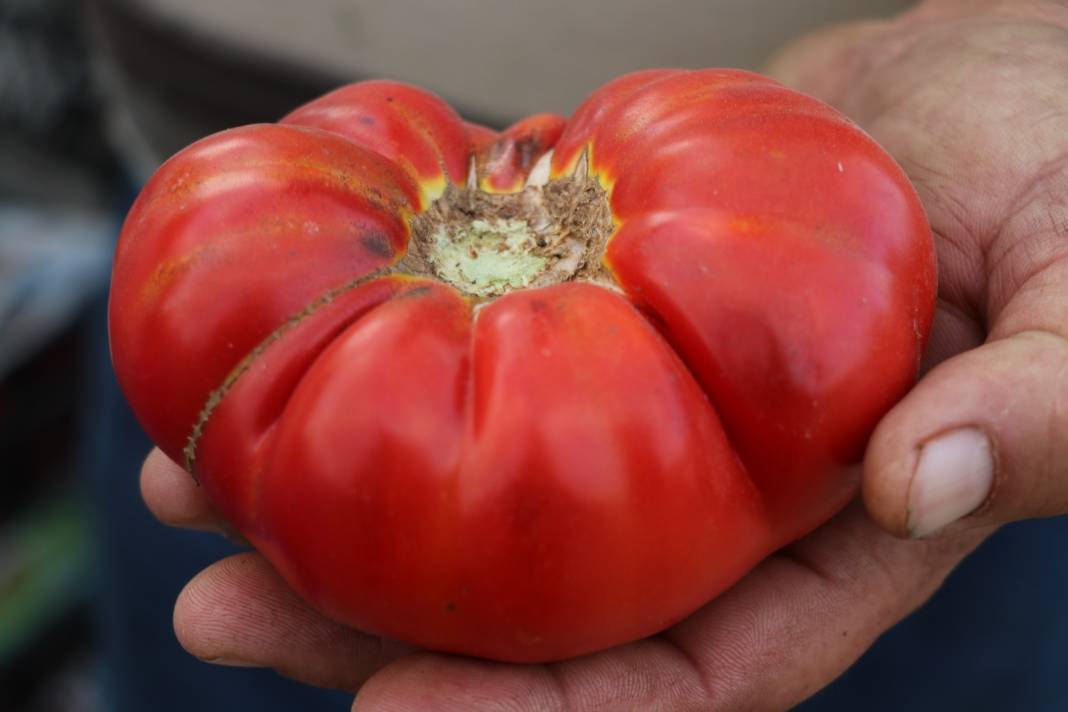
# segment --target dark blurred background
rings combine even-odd
[[[517,4],[470,0],[446,2],[335,0],[257,3],[252,0],[0,0],[0,712],[78,712],[159,710],[345,710],[351,701],[345,695],[304,689],[267,671],[212,667],[183,654],[171,631],[170,608],[181,587],[196,571],[232,550],[217,536],[168,530],[153,521],[138,499],[137,472],[149,444],[131,417],[111,376],[106,337],[106,293],[111,255],[121,219],[144,179],[170,154],[200,136],[225,127],[273,119],[343,81],[384,75],[423,84],[443,95],[471,119],[498,126],[538,109],[568,113],[585,93],[613,76],[640,67],[729,65],[756,68],[781,43],[829,21],[888,14],[910,4],[902,0],[781,2],[677,0],[617,2],[617,11],[596,17],[594,6],[562,0]],[[1062,710],[1066,683],[1062,674],[1068,619],[1058,612],[1068,591],[1065,521],[1010,526],[957,571],[931,604],[889,634],[851,671],[804,710]],[[1011,691],[1013,706],[997,701]]]
[[[0,473],[0,710],[16,712],[176,709],[239,709],[253,687],[277,697],[283,709],[301,709],[309,698],[298,687],[264,671],[235,671],[237,684],[229,694],[215,689],[225,675],[184,655],[171,634],[169,610],[184,581],[206,564],[229,552],[227,544],[202,535],[168,532],[152,521],[138,500],[136,470],[149,444],[124,407],[111,376],[106,341],[106,291],[115,235],[140,182],[164,156],[200,135],[231,125],[272,118],[339,82],[269,60],[220,50],[127,3],[82,3],[75,0],[1,0],[0,5]],[[345,697],[317,695],[329,709],[347,709]],[[206,83],[197,79],[220,76],[226,80]],[[173,550],[173,565],[159,563]]]
[[[105,289],[116,222],[115,191],[121,168],[105,140],[99,101],[91,87],[87,48],[75,3],[8,0],[0,4],[0,473],[0,681],[0,710],[96,710],[97,698],[92,670],[96,656],[89,609],[94,588],[92,535],[80,481],[73,474],[82,444],[80,421],[89,374],[86,363],[88,306]]]

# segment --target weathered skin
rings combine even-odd
[[[472,151],[479,177],[479,188],[486,192],[507,193],[520,190],[538,158],[546,153],[559,139],[566,125],[565,118],[552,114],[538,114],[523,119],[499,133],[476,125],[468,124],[472,142]]]
[[[189,465],[217,507],[315,607],[353,626],[431,648],[513,661],[557,660],[647,635],[678,621],[737,580],[767,554],[827,520],[854,491],[844,466],[857,460],[876,420],[910,387],[930,324],[935,285],[933,253],[924,213],[904,175],[879,147],[832,109],[751,73],[659,70],[626,76],[597,91],[568,122],[548,114],[532,117],[499,134],[465,122],[429,93],[391,82],[368,82],[340,89],[290,114],[280,124],[243,127],[202,140],[171,159],[148,183],[124,226],[114,271],[110,321],[114,363],[122,386],[146,430],[168,455]],[[518,192],[538,158],[552,149],[551,179],[564,178],[584,164],[607,193],[615,228],[602,261],[620,291],[580,281],[518,291],[478,305],[446,283],[401,273],[412,220],[477,167],[476,186],[490,193]]]

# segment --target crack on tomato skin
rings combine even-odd
[[[290,317],[261,341],[232,368],[220,385],[210,393],[193,426],[183,450],[183,466],[199,484],[195,469],[197,447],[207,425],[215,411],[232,388],[264,352],[307,319],[342,295],[379,279],[393,276],[400,277],[412,277],[399,270],[400,263],[382,267],[329,290],[313,300],[300,311]]]
[[[381,232],[371,232],[363,237],[360,241],[362,245],[367,251],[375,256],[388,259],[394,255],[394,249],[387,236]]]
[[[607,243],[616,230],[607,192],[590,172],[587,151],[583,151],[571,174],[540,184],[528,184],[519,194],[489,194],[470,184],[462,188],[447,180],[444,194],[408,221],[410,228],[406,248],[396,262],[349,281],[322,294],[271,332],[233,367],[219,386],[210,393],[192,428],[182,452],[184,468],[199,482],[195,473],[197,448],[208,422],[231,389],[265,351],[308,318],[343,294],[378,279],[392,276],[430,279],[449,285],[472,304],[474,319],[482,307],[507,292],[571,281],[590,283],[620,294],[625,293],[604,261]],[[532,252],[558,262],[568,260],[561,269],[546,269],[530,283],[488,294],[473,293],[442,275],[429,254],[434,230],[469,225],[480,216],[495,220],[523,220],[533,225]],[[377,254],[386,247],[379,235],[367,235],[362,242],[366,249]],[[572,254],[564,255],[561,245],[568,240],[573,244]],[[416,287],[418,295],[426,292]]]

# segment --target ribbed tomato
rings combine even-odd
[[[442,100],[416,88],[384,80],[347,86],[298,109],[277,124],[241,127],[206,138],[169,159],[147,184],[124,224],[113,273],[110,322],[114,366],[128,399],[151,437],[196,477],[216,506],[314,607],[347,624],[426,647],[511,661],[557,660],[649,635],[679,620],[727,588],[769,553],[826,521],[854,493],[847,466],[857,461],[874,424],[911,386],[932,316],[936,276],[929,229],[917,197],[900,169],[874,142],[833,109],[757,75],[731,70],[655,70],[625,76],[598,90],[568,119],[538,114],[501,133],[463,122]]]

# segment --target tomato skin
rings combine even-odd
[[[757,75],[730,70],[651,70],[621,77],[596,92],[567,120],[544,113],[499,132],[463,122],[440,98],[406,85],[378,80],[344,87],[295,110],[278,124],[244,127],[204,139],[168,161],[147,185],[124,224],[113,276],[110,317],[113,360],[121,385],[148,434],[173,458],[187,463],[217,507],[313,606],[349,625],[434,649],[518,662],[564,659],[655,633],[687,615],[738,580],[764,556],[824,522],[854,494],[850,471],[876,422],[912,384],[933,313],[935,274],[930,234],[920,203],[902,172],[876,144],[834,110]],[[411,237],[410,221],[453,186],[465,186],[471,165],[483,192],[518,192],[538,158],[551,149],[553,179],[584,166],[606,192],[614,226],[602,263],[620,291],[580,281],[516,291],[479,306],[444,282],[395,272]]]
[[[528,117],[497,133],[478,126],[470,127],[475,168],[480,177],[479,188],[487,193],[513,193],[522,189],[537,159],[556,144],[566,125],[566,118],[553,114],[544,113]]]
[[[674,345],[710,397],[751,477],[764,493],[769,513],[780,526],[803,534],[827,517],[826,506],[835,509],[851,494],[852,483],[840,475],[843,467],[860,459],[865,440],[880,418],[910,387],[917,357],[909,291],[896,288],[883,266],[847,250],[835,251],[811,239],[811,231],[794,223],[764,218],[743,219],[717,211],[684,211],[669,218],[662,215],[624,225],[611,243],[608,257],[619,278],[638,302],[661,321],[666,338]],[[775,447],[768,447],[768,432],[775,433]]]
[[[574,283],[510,294],[483,308],[473,326],[465,303],[442,288],[388,303],[352,326],[325,351],[303,379],[278,426],[271,463],[261,481],[263,525],[298,590],[330,614],[352,624],[439,649],[521,661],[565,658],[654,632],[700,605],[698,590],[723,587],[741,575],[768,543],[759,496],[734,456],[711,407],[672,350],[626,300],[598,287]],[[720,537],[726,531],[747,531],[746,539],[723,552]],[[344,547],[322,547],[320,527],[347,543]],[[338,409],[358,400],[362,408],[340,419]],[[694,563],[715,558],[717,567],[694,567]]]
[[[300,107],[281,119],[280,124],[317,128],[339,134],[352,143],[392,161],[419,183],[427,200],[441,195],[447,181],[462,185],[467,174],[470,151],[467,132],[461,119],[449,105],[429,92],[399,82],[372,80],[341,87]]]
[[[841,469],[860,458],[867,437],[881,416],[911,387],[931,322],[936,283],[934,255],[924,211],[900,168],[862,132],[831,108],[756,74],[716,69],[691,72],[660,70],[624,77],[596,92],[579,108],[554,150],[554,174],[566,172],[588,151],[591,172],[611,191],[611,208],[619,226],[607,249],[606,263],[632,299],[654,317],[714,403],[726,429],[788,541],[814,528],[850,496],[851,488]]]
[[[419,204],[418,187],[392,164],[337,137],[317,130],[265,125],[230,130],[200,141],[173,157],[154,175],[135,202],[123,226],[112,275],[109,321],[112,357],[120,385],[150,437],[171,457],[181,463],[186,441],[211,392],[220,386],[233,367],[270,333],[327,290],[395,261],[405,247],[408,228],[401,216]]]

